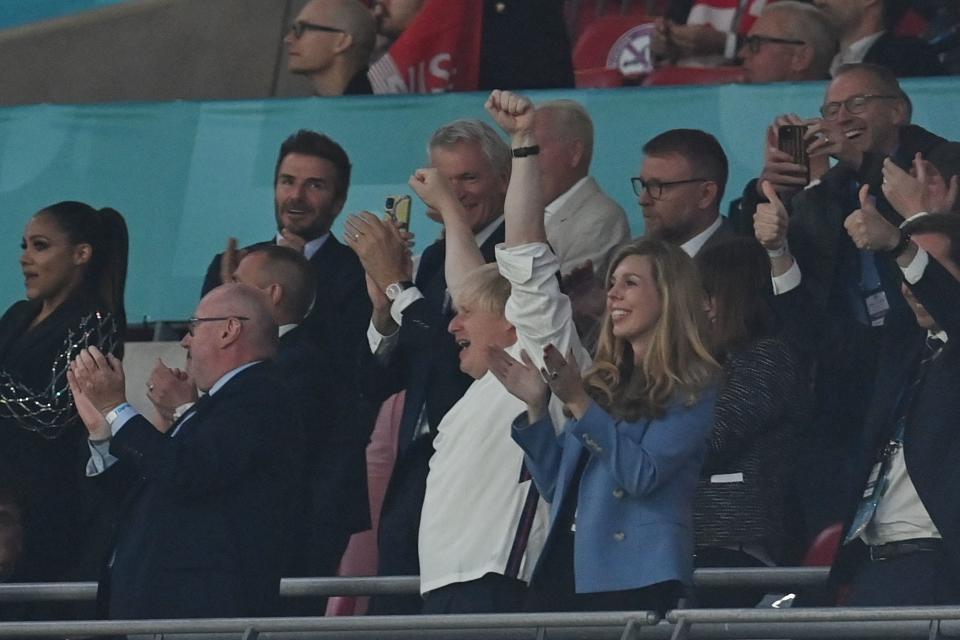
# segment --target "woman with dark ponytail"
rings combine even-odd
[[[91,514],[90,497],[82,484],[87,457],[86,430],[78,418],[66,380],[66,368],[81,349],[92,345],[121,357],[125,329],[124,290],[127,269],[128,237],[124,218],[111,208],[97,210],[82,202],[64,201],[39,210],[28,222],[21,245],[20,263],[25,282],[26,299],[15,303],[0,319],[0,467],[17,479],[25,502],[23,563],[16,574],[38,580],[97,577],[76,575]]]

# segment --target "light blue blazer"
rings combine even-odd
[[[674,579],[690,584],[692,578],[694,545],[693,538],[692,505],[713,422],[713,408],[717,390],[709,388],[690,406],[673,403],[661,419],[630,422],[615,419],[594,403],[580,420],[570,419],[557,437],[549,415],[529,426],[525,413],[514,422],[513,438],[525,451],[527,465],[544,499],[551,503],[551,527],[548,542],[556,533],[556,518],[584,447],[591,453],[582,477],[578,495],[574,559],[576,591],[582,593],[635,589]]]

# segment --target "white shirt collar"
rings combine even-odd
[[[862,62],[870,48],[885,32],[880,30],[880,32],[869,35],[853,43],[846,48],[839,51],[835,56],[831,64],[830,71],[832,77],[841,65],[846,64],[858,63]]]
[[[291,324],[286,324],[278,326],[278,335],[282,338],[286,334],[297,327],[299,323],[289,323]]]
[[[574,194],[586,184],[589,176],[584,176],[562,194],[545,207],[545,219],[549,219],[553,215],[568,201],[572,198]]]
[[[483,245],[483,244],[495,231],[503,220],[503,216],[502,214],[474,236],[478,247]]]
[[[329,232],[319,237],[305,243],[303,251],[303,254],[309,261],[323,245],[329,236]],[[275,237],[276,244],[281,244],[283,240],[283,236],[278,232]]]
[[[236,375],[248,368],[261,362],[260,360],[250,362],[246,363],[226,373],[213,384],[208,391],[208,395],[213,395]]]
[[[722,223],[722,216],[718,215],[712,224],[699,234],[690,239],[681,245],[681,249],[691,257],[696,256],[699,251],[707,241],[720,227]]]

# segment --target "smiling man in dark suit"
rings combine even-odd
[[[125,492],[116,533],[98,597],[108,617],[116,619],[259,616],[277,612],[285,513],[298,466],[299,432],[287,394],[267,362],[277,351],[277,329],[261,292],[243,284],[228,284],[214,290],[201,301],[182,344],[187,351],[187,370],[204,396],[164,433],[151,424],[125,401],[122,363],[92,348],[82,352],[72,364],[68,377],[79,412],[90,433],[91,458],[87,474],[112,477]]]
[[[351,165],[348,156],[341,146],[325,135],[307,130],[299,130],[281,144],[274,175],[276,235],[273,239],[252,246],[273,245],[288,246],[302,253],[310,263],[316,276],[316,303],[302,325],[321,344],[332,349],[333,357],[345,367],[353,366],[357,346],[361,344],[371,309],[364,285],[363,270],[354,252],[339,242],[329,231],[346,200],[350,181]],[[236,250],[236,242],[231,239],[225,252],[216,256],[208,268],[202,291],[204,295],[223,282],[229,282],[244,252]]]

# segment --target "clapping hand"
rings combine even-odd
[[[527,404],[529,423],[537,422],[545,414],[548,401],[548,387],[541,374],[525,350],[521,350],[521,363],[501,349],[492,346],[488,348],[489,369],[511,394]]]
[[[198,393],[194,382],[186,372],[176,368],[168,367],[159,357],[147,381],[147,397],[154,406],[162,419],[169,424],[173,423],[175,410],[181,405],[197,400]]]
[[[909,173],[900,168],[890,158],[884,159],[882,189],[886,198],[901,216],[908,218],[920,212],[950,212],[957,200],[960,179],[957,175],[951,176],[948,184],[934,165],[923,158],[922,153],[917,153],[913,161],[913,165]]]
[[[121,362],[111,352],[105,356],[96,346],[90,346],[80,351],[69,367],[76,389],[89,400],[93,407],[103,415],[125,402],[125,380]]]

